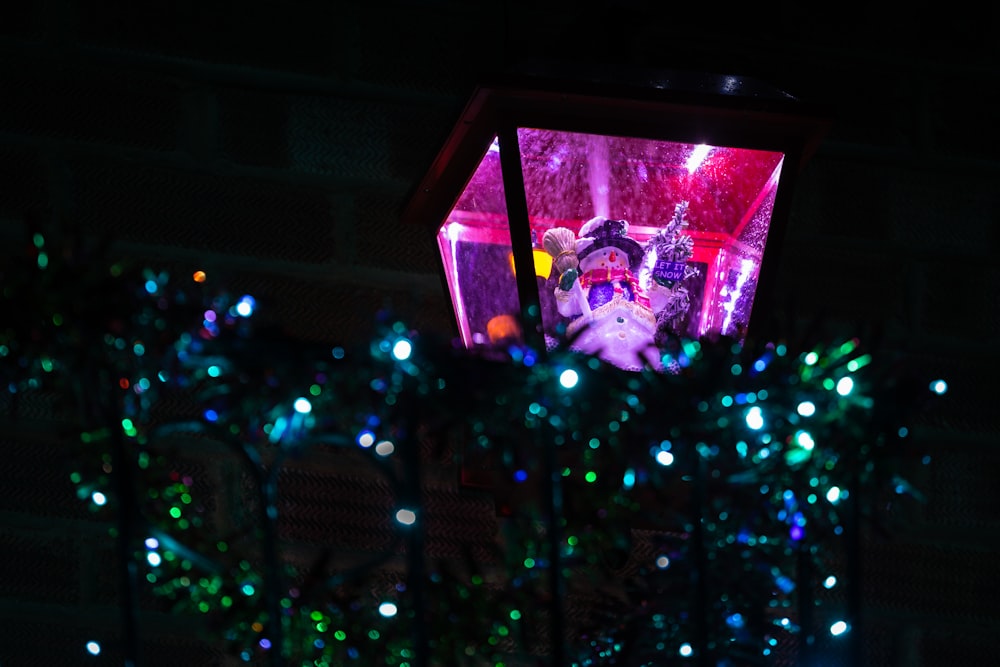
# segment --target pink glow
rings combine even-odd
[[[576,234],[584,223],[596,216],[628,221],[628,236],[642,246],[671,220],[676,204],[687,201],[685,233],[694,241],[693,253],[687,264],[699,268],[699,275],[683,282],[691,297],[681,333],[695,337],[714,332],[742,336],[749,319],[784,155],[778,152],[525,128],[517,131],[532,238],[537,249],[546,230],[561,226]],[[517,316],[520,311],[516,282],[509,265],[511,242],[497,142],[492,143],[439,231],[438,241],[463,342],[466,346],[492,345],[487,324],[497,316]],[[543,325],[551,345],[571,319],[559,313],[552,295],[558,272],[538,280]],[[603,329],[615,341],[640,335],[641,326],[624,334],[620,326]],[[634,347],[612,357],[608,351],[601,356],[623,368],[634,366],[625,357]],[[643,264],[642,279],[648,281],[649,265]],[[599,346],[587,350],[600,354]]]

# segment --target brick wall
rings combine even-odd
[[[356,3],[102,2],[85,8],[63,1],[5,7],[0,33],[0,243],[14,242],[29,211],[69,221],[91,235],[108,235],[125,254],[178,267],[199,266],[224,273],[234,288],[253,292],[285,330],[306,340],[362,341],[377,309],[389,304],[418,329],[450,332],[450,310],[438,276],[434,245],[425,230],[399,224],[399,211],[443,140],[477,78],[529,58],[747,74],[834,109],[835,127],[802,175],[781,260],[781,297],[804,322],[818,316],[884,335],[884,344],[952,384],[943,410],[918,422],[913,436],[931,459],[918,481],[929,502],[892,510],[903,514],[892,536],[867,535],[864,548],[867,664],[924,667],[977,663],[993,649],[1000,583],[991,565],[998,552],[995,479],[1000,471],[992,381],[1000,370],[1000,166],[995,113],[983,94],[1000,84],[995,40],[973,18],[936,16],[899,31],[843,15],[816,17],[792,4],[709,19],[641,2],[608,3],[586,14],[573,3],[409,1]],[[43,426],[56,416],[44,406],[5,437],[0,512],[0,665],[80,664],[78,647],[92,628],[118,622],[100,567],[107,557],[104,530],[73,502],[59,443]],[[170,619],[156,617],[146,651],[153,664],[226,664],[218,649],[178,637]]]

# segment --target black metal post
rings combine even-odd
[[[705,507],[707,500],[707,493],[706,489],[707,479],[706,461],[700,453],[696,452],[696,461],[694,474],[693,515],[693,529],[691,538],[693,542],[695,567],[694,568],[695,602],[693,611],[695,624],[694,634],[695,640],[694,645],[698,667],[710,667],[709,651],[708,608],[709,589],[708,582],[708,561],[705,540]]]
[[[277,503],[278,489],[278,475],[281,465],[281,456],[278,457],[267,466],[259,453],[252,445],[236,440],[226,440],[234,449],[242,455],[257,484],[261,505],[259,518],[264,566],[263,585],[267,619],[266,636],[271,643],[268,663],[273,667],[282,667],[284,661],[283,630],[281,622],[281,569],[278,548],[278,533],[277,529],[278,511]]]
[[[800,544],[797,550],[798,623],[802,639],[798,660],[803,667],[812,667],[814,663],[816,630],[813,626],[814,622],[813,608],[814,604],[813,588],[813,569],[808,546]]]
[[[118,537],[116,543],[116,554],[119,566],[118,578],[121,589],[121,616],[123,632],[123,651],[125,667],[138,667],[141,663],[141,650],[139,636],[139,596],[138,565],[135,558],[136,531],[139,515],[136,496],[135,461],[129,454],[129,448],[122,433],[120,425],[114,420],[109,420],[112,436],[112,456],[115,481],[114,485],[119,507],[117,518]]]
[[[562,478],[557,463],[556,443],[553,438],[546,438],[546,442],[542,443],[543,459],[543,496],[546,533],[549,578],[548,585],[551,602],[550,607],[551,620],[550,627],[552,642],[551,664],[555,667],[560,667],[567,664],[567,652],[565,644],[566,626],[564,605],[565,583],[562,572],[562,561],[561,554],[563,535],[561,523],[562,511]]]
[[[537,283],[535,274],[530,225],[516,127],[504,126],[498,136],[506,205],[521,313],[524,330],[524,343],[541,355],[545,353],[546,348],[541,328],[542,321]]]
[[[861,526],[862,519],[861,468],[863,461],[855,461],[855,470],[852,482],[853,492],[846,501],[850,503],[847,514],[848,519],[845,523],[846,549],[846,567],[848,580],[847,587],[847,619],[850,625],[848,640],[848,652],[847,665],[863,665],[863,651],[862,604],[863,592],[862,575],[863,577]]]
[[[516,128],[505,124],[498,133],[501,163],[511,240],[524,333],[525,343],[541,355],[546,349],[541,328],[542,321],[537,282],[535,276],[530,225]],[[562,573],[562,531],[560,523],[562,512],[561,477],[557,464],[556,444],[551,437],[542,444],[543,507],[546,523],[546,539],[549,565],[550,627],[552,642],[551,664],[560,667],[566,664],[564,592],[565,584]]]
[[[92,387],[110,387],[114,385],[106,368],[96,368],[89,364],[82,376],[88,383],[77,387],[81,401],[85,422],[97,423],[108,429],[111,446],[113,490],[118,502],[118,512],[116,518],[117,537],[115,547],[118,569],[117,576],[120,588],[120,608],[123,637],[122,641],[123,663],[126,667],[139,667],[141,663],[141,648],[139,624],[139,574],[136,559],[136,538],[140,515],[137,498],[136,459],[122,431],[121,412],[113,395],[106,392],[93,392]]]
[[[414,657],[410,664],[414,667],[427,667],[429,663],[429,643],[427,629],[428,622],[425,583],[426,574],[425,545],[425,514],[422,502],[421,483],[421,460],[419,440],[414,435],[416,431],[416,423],[415,406],[410,405],[404,409],[405,428],[401,445],[401,452],[404,468],[402,484],[402,500],[412,508],[416,515],[416,521],[408,527],[407,552],[408,569],[407,590],[412,597],[415,615],[412,629]]]
[[[277,498],[278,492],[278,472],[280,468],[280,462],[274,462],[269,470],[257,468],[261,499],[263,503],[261,521],[265,571],[265,603],[268,619],[268,638],[271,642],[269,653],[269,662],[272,667],[281,667],[284,663],[284,642],[280,602],[282,593],[280,584],[282,580],[278,544],[277,522],[278,518]]]

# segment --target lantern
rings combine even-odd
[[[564,343],[626,369],[667,368],[660,351],[667,340],[719,334],[742,340],[764,317],[773,288],[773,268],[788,214],[794,177],[818,143],[827,124],[823,114],[790,96],[747,79],[729,76],[654,74],[612,79],[567,79],[535,74],[506,78],[477,87],[441,151],[404,211],[404,220],[433,229],[460,339],[466,347],[501,351],[514,344],[542,350]]]

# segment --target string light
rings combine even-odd
[[[764,422],[763,413],[760,407],[756,406],[753,406],[746,412],[745,419],[747,426],[754,430],[761,430],[764,426]]]
[[[248,317],[252,315],[256,306],[256,301],[251,295],[243,295],[235,305],[236,313],[242,317]]]
[[[519,490],[538,480],[539,447],[555,447],[561,457],[553,476],[574,491],[562,497],[563,550],[596,569],[620,543],[620,527],[639,519],[668,529],[638,566],[634,590],[687,590],[692,563],[691,528],[699,525],[713,587],[720,587],[718,626],[709,630],[715,652],[742,641],[763,656],[775,655],[788,636],[800,631],[791,612],[802,587],[787,573],[796,571],[795,554],[828,554],[820,541],[844,536],[841,511],[875,475],[855,479],[843,446],[870,471],[879,463],[876,444],[860,453],[843,424],[866,443],[880,443],[871,415],[881,399],[864,377],[877,362],[854,339],[797,355],[779,344],[748,355],[730,342],[682,341],[668,353],[685,372],[652,378],[621,373],[562,350],[512,350],[518,363],[486,367],[454,359],[436,366],[419,339],[398,321],[377,336],[371,354],[357,354],[337,345],[316,350],[254,344],[250,319],[259,306],[251,295],[180,296],[166,273],[146,270],[137,277],[112,264],[111,276],[130,278],[137,311],[98,339],[115,363],[110,386],[123,397],[117,423],[81,435],[79,444],[96,461],[72,477],[81,500],[106,513],[113,459],[101,450],[117,437],[136,449],[144,509],[158,528],[136,555],[150,589],[173,605],[219,622],[237,657],[248,663],[283,640],[282,654],[304,664],[331,665],[389,655],[397,666],[415,662],[414,647],[391,639],[417,620],[404,604],[408,589],[401,583],[362,600],[337,602],[324,582],[265,595],[273,579],[239,540],[202,539],[210,504],[195,491],[212,483],[178,471],[143,447],[157,425],[152,417],[161,390],[189,392],[201,421],[175,427],[216,433],[259,455],[277,443],[304,455],[311,442],[346,448],[385,479],[388,497],[373,521],[436,528],[433,505],[390,509],[412,471],[387,457],[420,443],[404,415],[420,424],[452,424],[465,454],[478,446]],[[469,605],[441,628],[441,646],[501,664],[518,625],[539,622],[530,604],[553,563],[538,525],[517,533],[518,521],[508,522],[504,553],[515,566],[506,582],[452,572],[430,572],[424,584],[440,599]],[[622,641],[640,641],[631,654],[673,652],[685,658],[704,654],[682,614],[654,613],[628,637],[612,623],[570,646],[573,665],[599,664],[623,652]],[[11,394],[44,386],[75,370],[58,346],[28,359],[14,337],[0,344],[0,357],[34,373],[27,379],[3,378]],[[698,519],[687,515],[689,503],[667,509],[649,498],[687,499],[705,483],[712,486]],[[72,333],[79,309],[67,306],[38,319]],[[762,635],[751,621],[761,608],[787,615]],[[278,599],[284,634],[270,632],[265,601]],[[63,257],[46,238],[37,238],[34,263],[44,248],[48,270]],[[611,618],[645,607],[631,597],[607,612]],[[195,271],[182,281],[192,288],[206,289],[205,271]],[[916,493],[904,478],[888,473],[897,493]],[[196,321],[174,322],[172,299]],[[943,379],[925,385],[934,396],[948,391]],[[265,502],[265,517],[276,520],[282,505]],[[832,637],[848,633],[848,622],[828,625]],[[826,589],[842,583],[831,573],[821,581]],[[903,438],[908,428],[894,421],[891,434]],[[538,499],[524,492],[516,499],[527,506]],[[93,641],[86,649],[95,656],[101,647]],[[746,577],[751,569],[771,576]],[[578,576],[570,567],[558,576]]]
[[[412,343],[406,339],[400,339],[393,344],[392,351],[393,357],[401,361],[408,359],[412,353]]]
[[[811,401],[804,401],[799,403],[796,409],[798,414],[804,417],[810,417],[816,414],[816,408],[815,404]]]
[[[571,389],[577,385],[579,381],[579,375],[574,369],[566,369],[560,373],[559,382],[562,387],[566,389]]]

